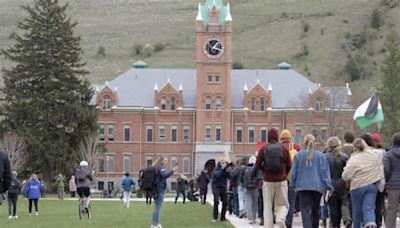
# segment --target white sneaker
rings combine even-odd
[[[9,215],[8,219],[11,220],[13,217],[14,216]]]
[[[15,215],[14,218],[17,219],[18,219],[18,215]]]
[[[38,216],[38,212],[35,212],[35,215]]]

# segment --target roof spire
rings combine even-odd
[[[179,85],[179,91],[183,91],[183,86],[181,82]]]
[[[198,6],[198,12],[196,17],[196,21],[203,21],[203,18],[201,12],[201,4],[199,1]]]
[[[260,84],[260,82],[259,78],[257,78],[256,83],[259,84]]]
[[[158,88],[157,81],[154,86],[154,91],[158,91]]]
[[[269,83],[268,90],[269,91],[271,92],[272,91],[272,87],[271,83]]]
[[[230,5],[228,2],[226,8],[227,6],[227,13],[225,19],[225,21],[232,21],[232,18],[230,12]]]
[[[244,90],[246,93],[248,91],[248,87],[246,82],[244,85],[243,91]]]

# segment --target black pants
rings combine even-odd
[[[330,211],[330,215],[331,223],[333,228],[340,228],[340,224],[342,216],[342,209],[341,211],[342,200],[341,198],[334,194],[330,197],[328,203]]]
[[[200,188],[200,200],[202,204],[205,204],[206,202],[206,198],[208,190],[207,188]]]
[[[262,189],[258,189],[259,193],[258,202],[258,215],[260,219],[263,219],[263,191]]]
[[[75,198],[75,196],[76,192],[74,191],[72,191],[71,194],[71,198]]]
[[[378,228],[382,226],[382,219],[384,214],[385,206],[385,193],[382,193],[378,191],[376,201],[375,216],[376,214],[376,223]]]
[[[175,203],[177,203],[177,201],[180,195],[182,194],[183,198],[183,203],[185,203],[186,198],[186,194],[184,189],[182,190],[183,189],[178,190],[177,188],[176,194]]]
[[[17,204],[18,195],[16,194],[11,194],[9,193],[7,198],[8,202],[8,206],[9,216],[16,216]]]
[[[319,222],[320,201],[322,194],[316,191],[299,191],[298,193],[301,213],[303,225],[304,228],[318,228]]]
[[[29,199],[29,212],[31,215],[32,209],[32,202],[33,202],[35,207],[35,211],[38,212],[38,199]]]
[[[151,191],[145,191],[146,203],[146,204],[150,205],[151,204],[153,195]]]
[[[213,189],[214,202],[213,211],[213,219],[217,220],[218,216],[218,208],[219,202],[221,199],[222,203],[221,218],[220,216],[221,221],[225,220],[225,216],[227,208],[227,189],[221,188],[217,188]]]
[[[233,194],[234,193],[231,192],[227,193],[228,203],[228,209],[230,216],[233,212]]]

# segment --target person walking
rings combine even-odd
[[[311,134],[307,134],[304,138],[304,148],[296,154],[291,171],[292,175],[289,187],[295,189],[299,198],[300,209],[304,228],[318,228],[320,201],[322,194],[328,191],[333,191],[327,159],[323,154],[315,149],[315,137]]]
[[[153,165],[153,166],[156,170],[156,182],[155,201],[155,205],[153,213],[153,221],[151,227],[152,228],[162,228],[162,224],[159,224],[159,220],[161,208],[164,198],[164,194],[166,187],[166,179],[173,175],[178,169],[178,166],[173,167],[172,171],[168,171],[165,166],[168,164],[168,159],[162,156],[157,159]]]
[[[256,158],[255,156],[250,156],[250,157],[242,178],[242,182],[245,188],[244,197],[245,202],[246,214],[250,224],[255,224],[256,222],[257,209],[258,195],[257,181],[258,179],[258,171],[255,166]]]
[[[341,152],[341,143],[338,137],[335,136],[328,138],[326,146],[327,150],[325,154],[328,161],[332,184],[334,188],[334,190],[330,195],[328,202],[330,214],[330,220],[332,228],[340,228],[341,221],[342,219],[346,228],[351,228],[351,217],[347,203],[349,199],[347,198],[348,192],[344,182],[341,178],[343,170],[346,165],[348,158],[347,154]]]
[[[32,174],[29,181],[28,181],[26,189],[29,202],[29,214],[31,217],[32,213],[32,204],[34,204],[35,210],[35,215],[38,216],[39,209],[39,205],[38,205],[41,194],[41,190],[42,186],[38,179],[37,175],[36,174]]]
[[[348,131],[346,132],[345,133],[343,137],[345,143],[343,144],[341,148],[342,148],[342,152],[348,156],[350,159],[351,154],[352,154],[354,149],[353,142],[355,140],[355,136],[353,132]]]
[[[11,178],[11,173],[10,162],[8,156],[5,152],[1,151],[0,152],[0,205],[1,205],[4,199],[3,196],[3,194],[7,191],[10,184]]]
[[[279,227],[286,227],[285,222],[289,207],[288,197],[288,191],[287,176],[291,168],[291,161],[289,152],[282,144],[278,142],[279,138],[278,132],[275,128],[271,128],[268,132],[268,143],[260,148],[257,153],[256,165],[257,169],[262,170],[264,180],[263,185],[264,223],[264,227],[269,228],[273,228],[273,217],[272,209],[274,206],[274,211],[276,214],[276,222]]]
[[[63,200],[64,198],[64,187],[65,177],[61,174],[59,174],[56,180],[57,189],[58,193],[58,198],[59,200]]]
[[[238,188],[241,183],[241,180],[239,179],[240,175],[240,170],[238,164],[239,160],[237,160],[236,165],[234,165],[230,173],[230,183],[229,187],[231,192],[232,197],[232,211],[238,218],[240,214],[239,206],[239,203]]]
[[[370,147],[366,143],[362,138],[356,138],[353,143],[355,150],[348,161],[342,174],[342,180],[350,182],[350,188],[353,211],[353,228],[360,228],[362,222],[365,228],[369,228],[376,227],[375,204],[378,190],[376,182],[380,181],[383,177],[379,159],[377,153]]]
[[[202,170],[201,173],[198,178],[197,181],[199,187],[200,193],[200,201],[202,204],[206,204],[206,198],[208,190],[208,185],[210,181],[207,172],[207,170]]]
[[[242,182],[240,181],[239,181],[237,189],[238,198],[238,202],[236,207],[238,207],[239,217],[240,218],[246,217],[245,208],[244,193],[245,189]],[[236,166],[238,174],[238,179],[241,180],[248,162],[248,158],[246,156],[239,159]]]
[[[75,177],[76,176],[72,175],[69,181],[69,189],[71,196],[71,198],[75,198],[76,193],[77,189],[75,178]]]
[[[9,215],[8,219],[18,219],[18,215],[16,214],[17,208],[17,202],[19,194],[21,194],[22,185],[18,179],[17,178],[17,173],[16,171],[12,171],[11,175],[11,179],[9,187],[7,193],[8,207]]]
[[[230,172],[230,167],[228,166],[228,162],[224,159],[223,159],[219,162],[218,162],[213,172],[212,179],[212,189],[214,200],[213,211],[213,215],[212,222],[216,222],[218,218],[218,206],[220,201],[222,202],[222,206],[220,218],[220,221],[225,221],[226,219],[225,214],[226,216],[227,204],[227,179],[229,178]]]
[[[129,172],[126,172],[124,176],[121,180],[121,184],[123,191],[123,204],[125,208],[129,208],[130,206],[130,202],[132,191],[132,189],[134,189],[136,185],[136,184],[131,176]]]
[[[93,177],[94,171],[89,170],[89,166],[88,162],[83,160],[79,163],[79,167],[77,168],[75,173],[75,177],[77,188],[77,192],[80,198],[80,199],[84,199],[86,196],[86,202],[85,209],[88,209],[90,204],[91,197],[90,186],[91,181],[93,181]]]
[[[177,186],[176,193],[175,204],[176,204],[179,197],[181,194],[183,197],[183,204],[185,203],[186,197],[186,190],[188,182],[183,174],[181,174],[177,179]]]
[[[289,152],[292,163],[294,159],[294,157],[301,148],[298,144],[291,142],[291,134],[289,130],[285,129],[280,133],[280,139],[282,144]],[[288,188],[288,194],[289,208],[288,213],[286,217],[285,223],[287,228],[292,228],[294,210],[296,201],[296,193],[294,189],[292,188]],[[288,177],[288,183],[290,179],[291,174],[289,172]],[[289,187],[289,182],[288,184]]]
[[[400,161],[400,133],[395,133],[392,138],[392,147],[389,151],[384,154],[384,172],[386,183],[386,189],[388,201],[386,209],[385,219],[385,223],[386,227],[390,228],[392,227],[396,227],[396,221],[397,215],[399,210],[398,209],[400,205],[400,165],[399,167]]]

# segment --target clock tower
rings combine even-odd
[[[199,172],[207,161],[211,159],[218,159],[224,156],[224,153],[231,151],[232,134],[231,129],[231,69],[232,65],[231,52],[232,20],[229,3],[224,5],[223,0],[206,0],[204,5],[199,3],[196,21],[196,138],[195,161],[195,173]]]

